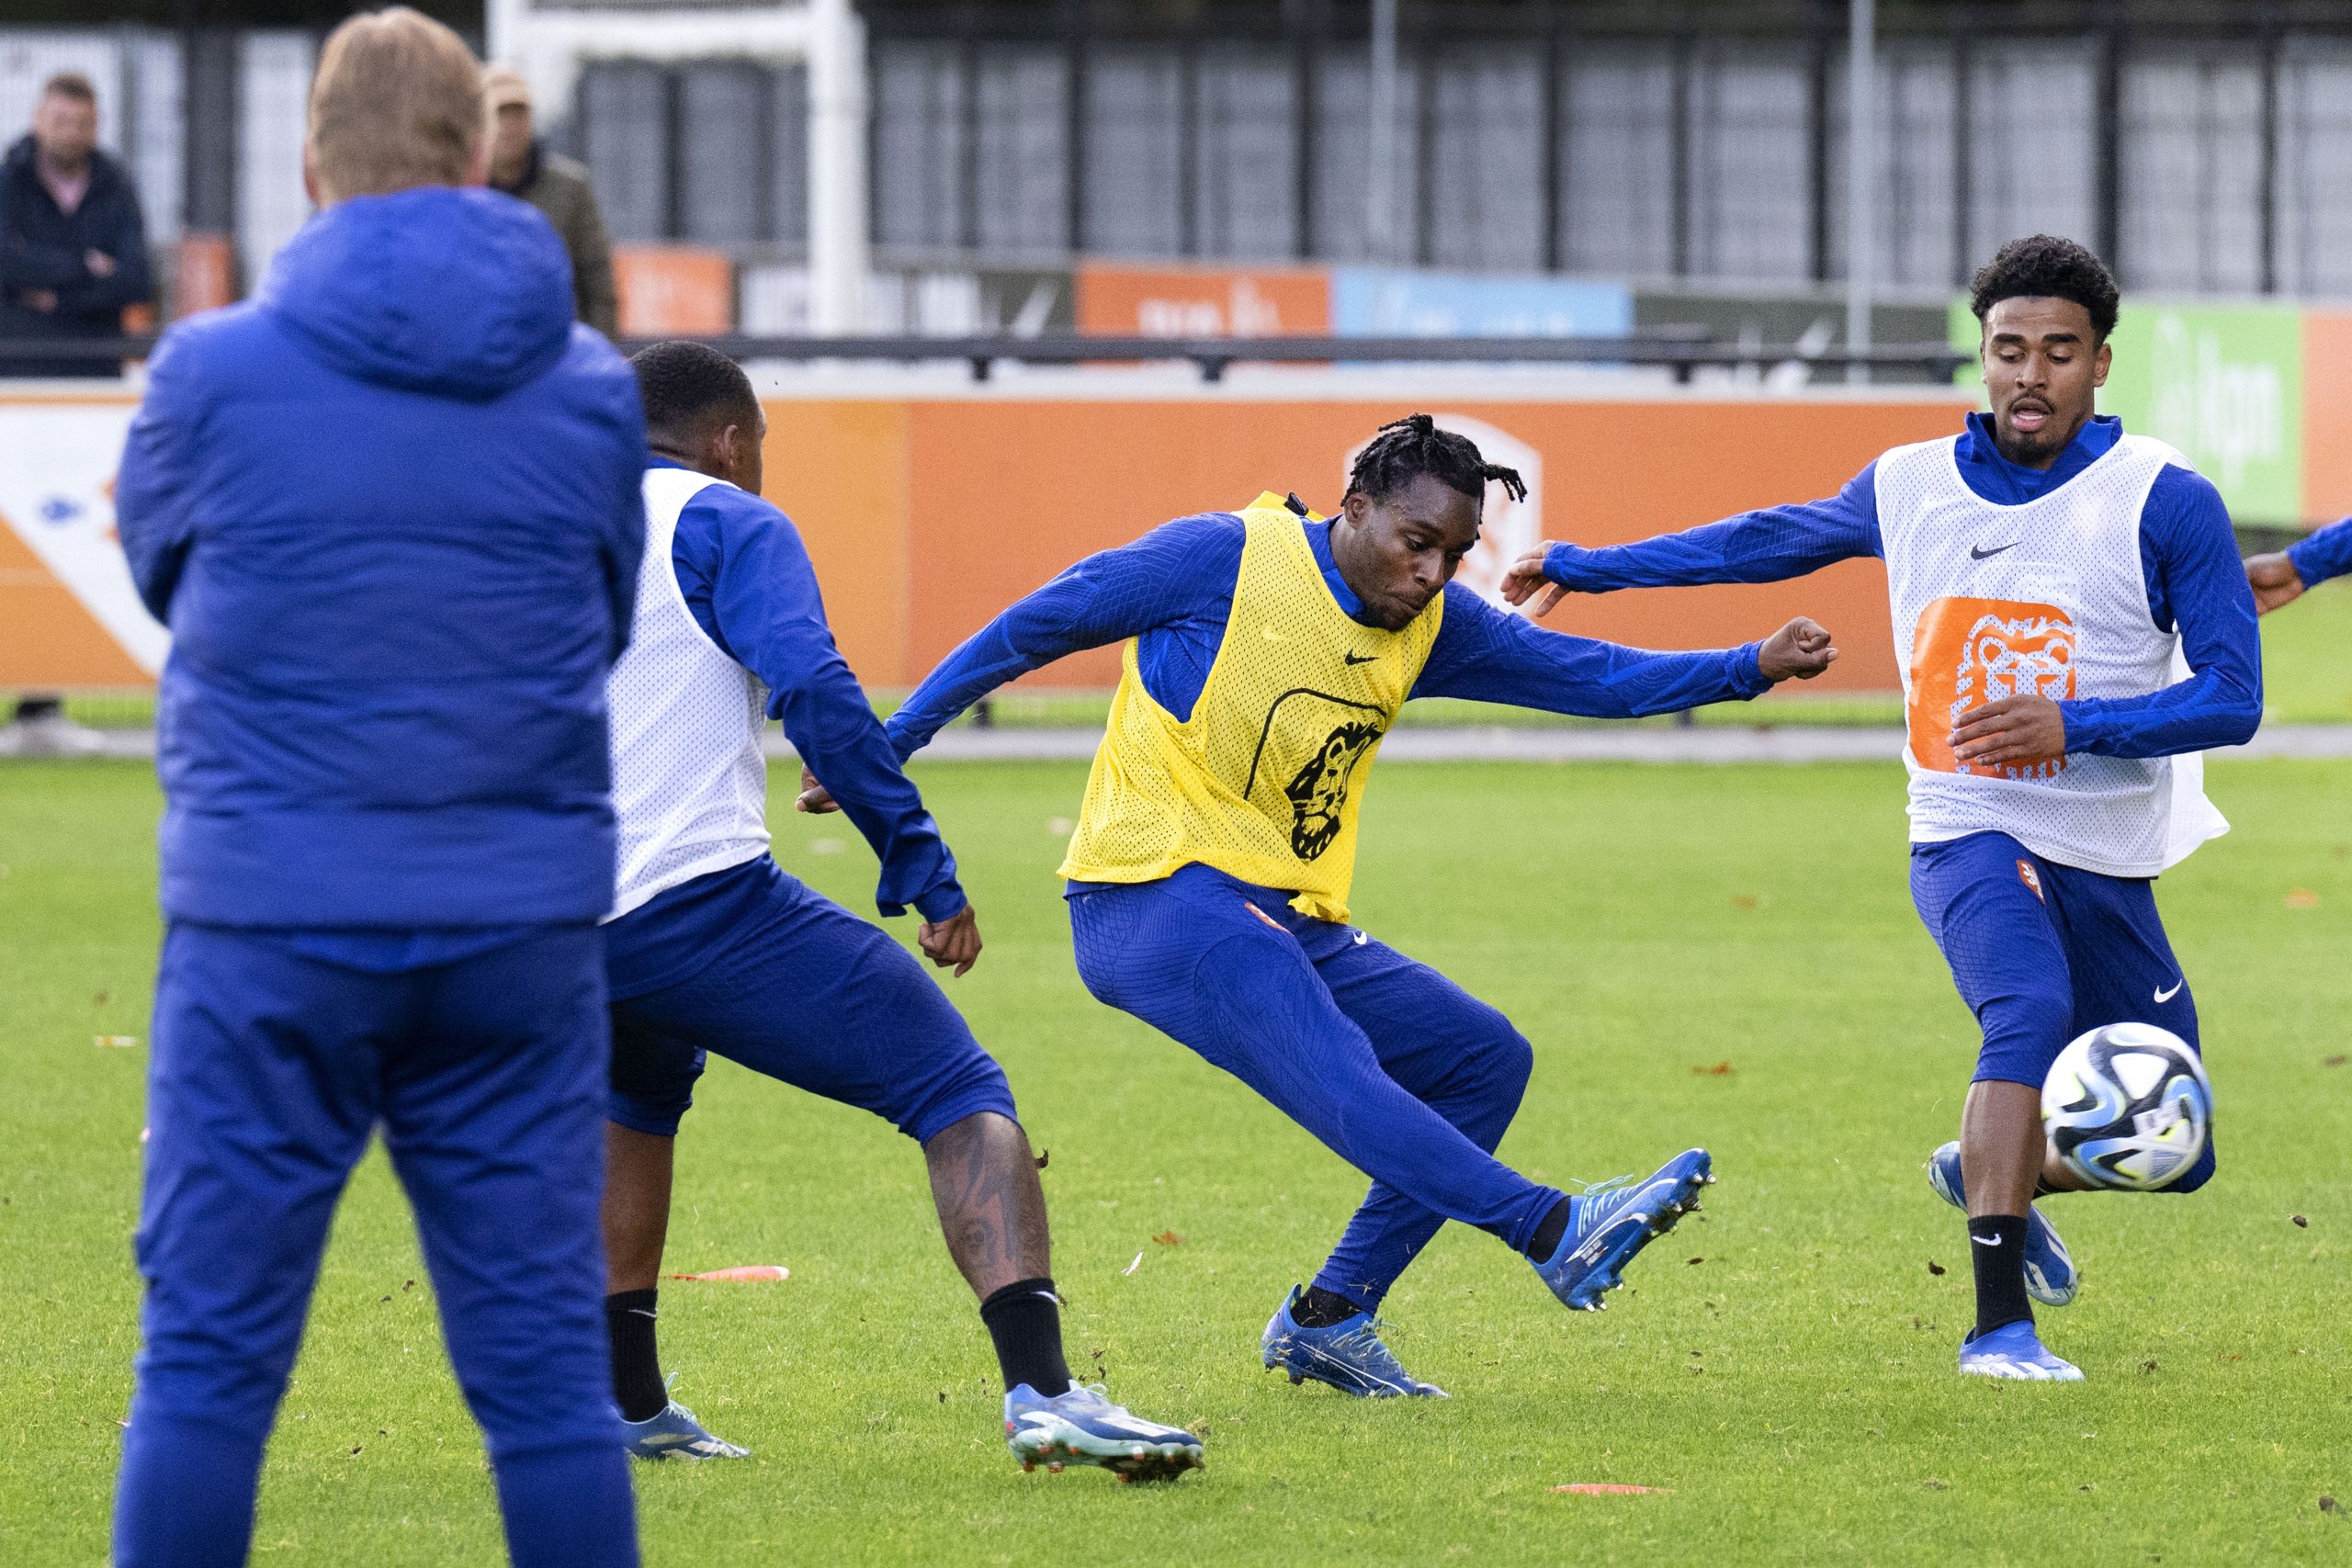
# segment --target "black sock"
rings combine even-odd
[[[1020,1280],[993,1292],[980,1303],[979,1313],[993,1341],[1007,1392],[1023,1382],[1044,1396],[1052,1397],[1067,1392],[1072,1383],[1064,1354],[1058,1315],[1059,1303],[1050,1278]]]
[[[1302,1328],[1324,1328],[1333,1326],[1366,1310],[1356,1303],[1338,1293],[1310,1284],[1292,1304],[1292,1315],[1295,1322]]]
[[[2024,1283],[2024,1249],[2030,1224],[2025,1216],[1980,1216],[1968,1219],[1977,1303],[1976,1324],[1972,1338],[2020,1320],[2031,1323],[2032,1315]]]
[[[613,1369],[616,1401],[625,1420],[643,1421],[660,1413],[669,1402],[660,1366],[656,1337],[657,1288],[608,1294],[605,1303]]]
[[[1526,1255],[1539,1263],[1548,1262],[1558,1250],[1572,1213],[1572,1200],[1564,1195],[1548,1212],[1538,1226],[1526,1250]]]

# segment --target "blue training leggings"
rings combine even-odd
[[[1506,1018],[1435,972],[1350,927],[1304,917],[1282,895],[1195,863],[1159,882],[1075,891],[1069,898],[1079,971],[1094,997],[1158,1028],[1239,1078],[1374,1181],[1368,1195],[1314,1283],[1371,1310],[1449,1217],[1476,1225],[1522,1249],[1562,1193],[1521,1177],[1491,1156],[1519,1107],[1532,1067],[1532,1049]]]
[[[138,1263],[147,1283],[141,1350],[116,1501],[114,1559],[127,1567],[227,1568],[246,1561],[264,1446],[294,1362],[332,1217],[348,1176],[378,1125],[414,1211],[459,1387],[485,1434],[513,1562],[522,1568],[633,1568],[638,1559],[628,1461],[611,1399],[600,1230],[606,1042],[602,942],[593,926],[554,928],[458,962],[394,974],[368,973],[297,954],[262,936],[182,923],[167,932],[157,986]]]
[[[1983,1040],[1974,1079],[2019,1083],[2039,1089],[2065,1043],[2083,1032],[2112,1023],[2136,1021],[2166,1029],[2202,1055],[2196,1004],[2156,910],[2152,879],[2113,877],[2042,859],[2006,834],[1984,832],[1944,842],[1914,845],[1911,857],[1911,884],[1916,908],[1946,957],[1960,994],[1979,1021]],[[2191,1192],[2210,1179],[2217,1161],[2210,1130],[2205,1150],[2184,1175],[2159,1191]]]

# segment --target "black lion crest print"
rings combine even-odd
[[[1325,852],[1338,834],[1352,773],[1368,750],[1384,734],[1382,727],[1373,722],[1348,722],[1337,726],[1284,788],[1294,809],[1291,847],[1301,861],[1313,861]]]

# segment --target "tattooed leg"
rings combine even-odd
[[[1046,1205],[1030,1145],[1022,1126],[1002,1115],[982,1111],[963,1119],[934,1135],[923,1147],[933,1197],[950,1254],[974,1293],[984,1300],[1012,1283],[1050,1276],[1050,1246]]]

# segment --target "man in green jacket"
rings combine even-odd
[[[533,105],[528,86],[518,73],[503,66],[484,72],[484,94],[492,117],[489,185],[537,207],[560,236],[572,262],[576,317],[609,337],[617,335],[616,305],[609,237],[586,169],[575,161],[547,151],[536,136]]]

